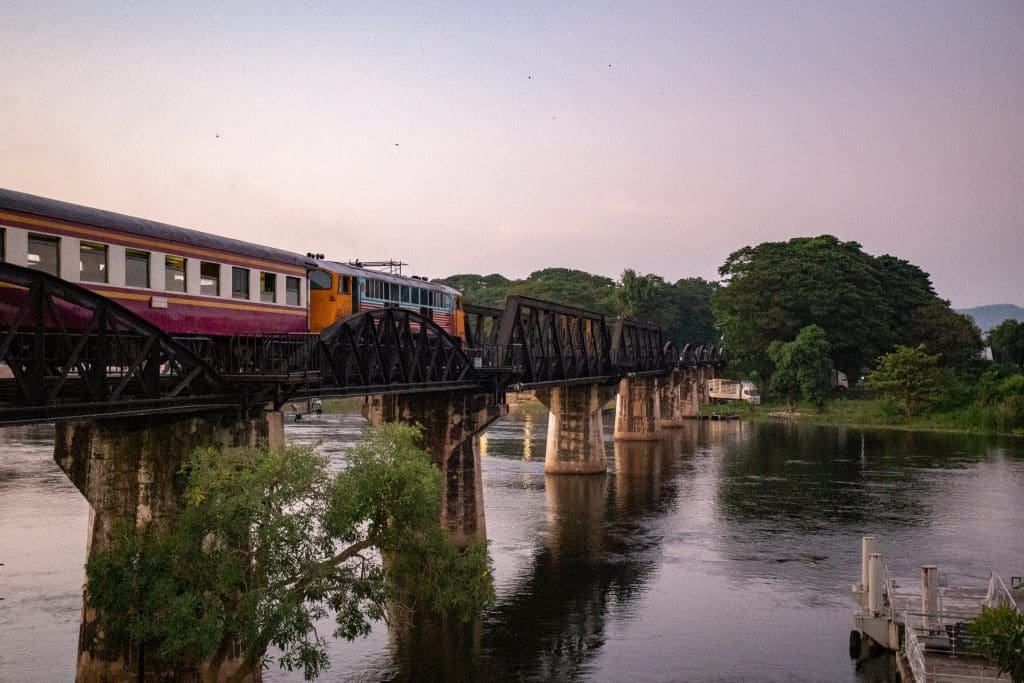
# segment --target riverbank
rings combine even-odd
[[[791,413],[784,402],[768,402],[756,407],[739,401],[723,404],[702,406],[701,414],[726,413],[738,415],[742,420],[765,423],[783,420],[792,420],[807,424],[834,426],[872,427],[905,430],[947,432],[1024,437],[1024,429],[1005,429],[997,413],[972,405],[949,411],[933,412],[907,417],[895,410],[889,401],[881,399],[858,399],[838,398],[829,402],[823,410],[819,411],[810,404],[799,403]]]

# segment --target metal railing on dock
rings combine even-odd
[[[973,650],[973,640],[966,625],[980,614],[983,607],[1008,606],[1021,613],[1019,602],[1021,591],[1017,589],[1018,577],[1013,578],[1014,590],[1009,589],[998,574],[992,573],[986,586],[948,586],[934,565],[921,567],[921,593],[900,592],[900,584],[882,561],[873,538],[865,537],[862,542],[862,581],[852,588],[858,607],[854,620],[856,638],[851,638],[851,644],[865,640],[897,652],[901,670],[905,678],[920,682],[951,683],[955,681],[1008,681],[997,673],[997,667]]]

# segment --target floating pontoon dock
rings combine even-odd
[[[923,683],[978,683],[1010,680],[1007,675],[997,676],[997,666],[970,651],[971,641],[965,624],[980,614],[982,606],[1009,606],[1020,612],[1024,601],[1024,585],[1019,577],[1011,577],[1011,588],[996,574],[991,574],[986,586],[954,587],[943,585],[936,566],[921,566],[920,593],[908,592],[912,582],[897,581],[884,566],[873,537],[863,537],[861,582],[853,586],[853,595],[858,607],[854,619],[854,631],[851,635],[851,654],[857,654],[863,646],[873,644],[895,652],[902,679]]]

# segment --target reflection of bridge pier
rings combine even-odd
[[[607,477],[598,475],[586,476],[567,476],[550,474],[545,477],[545,494],[548,518],[548,546],[555,561],[562,557],[576,558],[583,557],[595,557],[601,553],[603,546],[603,524],[606,511],[607,493]]]
[[[261,442],[277,445],[283,443],[283,415],[275,411],[246,421],[220,417],[152,416],[57,423],[54,459],[90,504],[89,555],[109,548],[119,525],[126,524],[138,528],[150,526],[159,530],[169,530],[178,518],[185,479],[178,473],[186,459],[196,448],[230,446],[254,446]],[[124,680],[142,678],[138,653],[132,648],[117,650],[107,645],[91,611],[83,607],[77,669],[77,680]],[[176,671],[178,678],[188,678],[187,672]],[[199,679],[202,670],[192,674]]]
[[[398,421],[422,426],[426,449],[443,474],[441,522],[451,533],[456,543],[465,545],[469,540],[486,539],[480,458],[475,438],[507,411],[507,406],[494,403],[491,396],[471,391],[450,391],[446,392],[378,395],[369,397],[363,409],[365,417],[374,425]]]

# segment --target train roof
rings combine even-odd
[[[0,209],[4,209],[75,222],[122,232],[178,242],[189,245],[213,249],[266,260],[308,268],[312,266],[311,259],[296,253],[139,218],[41,197],[11,190],[0,188]]]
[[[391,274],[371,269],[334,261],[316,260],[315,264],[321,269],[332,272],[359,277],[371,278],[383,281],[424,288],[439,291],[461,297],[461,292],[453,288],[423,279]]]

